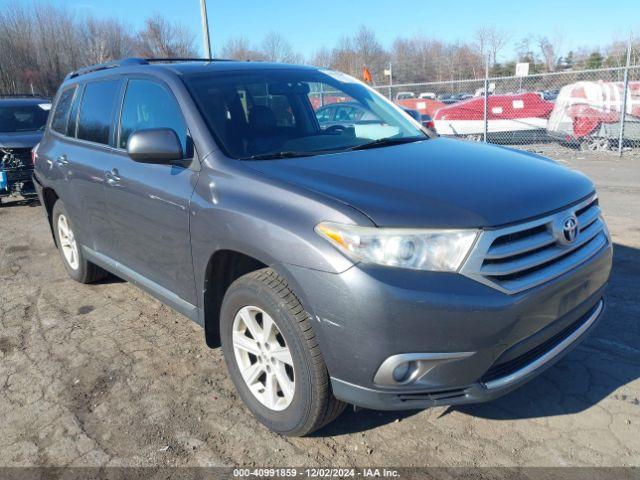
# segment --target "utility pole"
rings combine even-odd
[[[488,99],[489,91],[488,93],[489,83],[489,55],[487,55],[485,67],[484,92],[483,115],[484,121],[483,138],[483,142],[487,143],[488,129]]]
[[[629,82],[629,71],[632,46],[632,32],[629,35],[629,40],[627,50],[626,64],[624,72],[623,95],[620,112],[620,118],[618,150],[619,157],[621,157],[623,152],[624,133],[626,112],[627,101]]]
[[[207,13],[206,4],[206,0],[200,0],[201,16],[203,35],[204,46],[205,58],[210,59],[212,58],[211,53],[211,45],[210,41],[208,20]]]

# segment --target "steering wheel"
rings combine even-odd
[[[344,125],[333,125],[325,129],[325,132],[331,134],[340,134],[347,130],[347,127]]]

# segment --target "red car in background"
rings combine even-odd
[[[487,133],[495,141],[512,139],[517,134],[524,134],[532,138],[546,134],[546,130],[548,119],[554,107],[554,103],[543,100],[537,93],[521,93],[519,94],[492,94],[487,99]],[[440,135],[460,136],[475,139],[479,139],[484,133],[485,124],[484,119],[484,96],[479,96],[440,108],[434,114],[434,122],[436,130]]]

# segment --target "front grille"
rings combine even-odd
[[[598,308],[599,304],[574,322],[535,347],[523,354],[505,362],[501,362],[499,358],[496,363],[485,373],[481,379],[481,383],[486,383],[509,375],[530,364],[551,350],[558,345],[572,334],[591,317]]]
[[[580,265],[606,247],[609,243],[608,233],[600,211],[597,198],[595,195],[573,207],[543,218],[522,224],[501,229],[484,231],[461,270],[462,274],[509,294],[517,293],[537,286],[561,275]],[[562,238],[564,221],[573,216],[577,219],[577,233],[574,240],[569,243]]]

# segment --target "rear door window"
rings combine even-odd
[[[88,141],[100,144],[109,145],[110,141],[111,128],[114,110],[117,103],[120,80],[110,80],[106,81],[93,82],[86,84],[79,116],[77,138]]]
[[[128,83],[123,104],[120,123],[120,136],[118,144],[119,148],[126,148],[130,135],[137,130],[157,128],[169,128],[174,130],[181,142],[183,150],[187,155],[187,127],[178,104],[171,93],[161,85],[153,81],[136,79],[132,79]]]
[[[53,113],[51,125],[51,129],[62,134],[66,134],[70,108],[74,97],[75,87],[73,87],[62,92],[58,101],[54,112]]]

